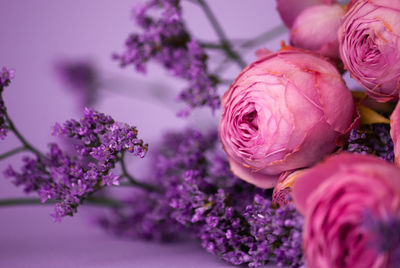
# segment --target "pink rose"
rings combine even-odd
[[[394,149],[395,160],[394,161],[396,165],[400,166],[400,106],[398,103],[396,106],[390,117],[390,126],[391,126],[390,130],[390,134],[393,141]]]
[[[305,217],[305,224],[303,228],[303,246],[308,268],[334,268],[338,267],[347,268],[390,267],[388,254],[379,254],[372,245],[373,234],[368,232],[363,223],[363,216],[368,212],[372,213],[376,219],[384,219],[389,215],[398,214],[400,210],[400,169],[390,163],[373,156],[350,154],[342,154],[328,158],[322,163],[306,171],[298,177],[293,186],[293,197],[296,207]]]
[[[311,6],[319,4],[331,4],[336,3],[336,0],[277,0],[277,9],[283,21],[288,28],[291,28],[296,18],[302,11]]]
[[[347,12],[338,31],[340,55],[345,67],[350,73],[367,91],[369,95],[379,101],[384,102],[389,100],[398,98],[400,85],[400,0],[360,0],[351,2],[351,7]]]
[[[355,110],[354,104],[351,94],[335,67],[329,62],[314,54],[299,50],[291,50],[268,54],[251,64],[242,71],[222,98],[223,111],[219,129],[220,140],[228,156],[231,168],[234,174],[247,181],[262,188],[273,187],[281,172],[310,166],[317,162],[336,148],[341,137],[353,127]]]
[[[290,33],[290,41],[292,46],[310,50],[334,59],[339,59],[339,56],[337,31],[340,25],[340,20],[346,12],[344,10],[339,4],[329,5],[322,4],[309,7],[299,14],[295,20]]]

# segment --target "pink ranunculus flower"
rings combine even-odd
[[[390,163],[370,155],[361,155],[345,153],[331,157],[300,175],[294,183],[292,194],[296,208],[305,216],[305,224],[303,228],[303,247],[306,258],[307,268],[333,268],[340,267],[344,268],[391,267],[389,254],[378,253],[373,244],[373,234],[369,233],[363,222],[363,218],[366,213],[372,213],[377,219],[385,219],[390,215],[398,215],[400,211],[400,169]]]
[[[351,2],[351,7],[343,18],[338,33],[340,55],[346,69],[350,72],[351,76],[359,82],[366,90],[369,95],[379,101],[384,102],[389,100],[398,98],[400,87],[400,0],[359,0]]]
[[[390,117],[390,134],[393,141],[394,149],[394,153],[395,157],[394,161],[396,165],[400,166],[400,104],[398,103],[395,108]]]
[[[302,11],[311,6],[321,4],[332,4],[338,2],[335,0],[277,0],[277,9],[282,19],[285,24],[289,29],[293,27],[292,26],[296,18]]]
[[[339,59],[339,46],[337,32],[339,28],[341,18],[344,16],[345,12],[344,8],[338,4],[329,5],[323,4],[311,6],[299,14],[294,23],[290,33],[290,43],[295,47],[306,49],[316,52],[322,55],[327,56],[333,59]]]
[[[231,168],[234,174],[250,183],[263,188],[273,187],[277,179],[282,172],[310,166],[317,162],[335,149],[343,137],[356,122],[354,118],[356,111],[351,94],[335,67],[331,63],[315,54],[297,49],[289,50],[267,54],[248,66],[242,71],[222,98],[223,111],[219,129],[220,140],[227,154]]]

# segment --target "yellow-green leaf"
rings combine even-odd
[[[386,124],[390,124],[390,120],[378,113],[372,109],[360,103],[356,103],[356,105],[359,111],[360,115],[360,123],[366,125],[381,123]]]

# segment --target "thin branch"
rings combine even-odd
[[[233,60],[242,68],[243,68],[247,65],[243,59],[241,58],[237,52],[233,50],[232,45],[228,39],[219,23],[211,9],[208,5],[205,0],[197,0],[198,3],[202,8],[205,14],[209,20],[217,35],[221,44],[222,49],[224,50],[227,56],[228,57]]]
[[[116,207],[122,207],[123,205],[124,204],[120,201],[115,199],[104,197],[89,197],[89,198],[84,200],[84,202],[87,202],[87,204],[95,206]]]
[[[159,191],[159,190],[156,186],[142,182],[138,181],[131,175],[129,173],[126,167],[126,165],[124,159],[124,153],[122,153],[122,155],[120,159],[120,163],[122,172],[122,177],[126,177],[129,181],[131,185],[139,187],[144,189],[148,191]]]
[[[35,154],[38,158],[43,159],[44,157],[44,155],[37,149],[27,141],[17,129],[9,116],[7,112],[5,113],[5,117],[8,123],[10,129],[16,136],[24,146],[25,148]]]
[[[14,206],[31,205],[52,205],[57,203],[57,200],[48,200],[44,203],[41,202],[40,198],[12,198],[8,199],[0,199],[0,207]],[[99,206],[114,207],[118,207],[123,206],[121,202],[117,200],[103,197],[91,197],[83,201],[89,205]]]
[[[11,156],[20,152],[27,150],[28,149],[23,146],[19,147],[18,147],[11,150],[5,153],[1,154],[0,155],[0,160],[2,160]]]
[[[223,46],[222,45],[218,43],[204,42],[200,42],[200,46],[203,48],[208,49],[223,49]]]
[[[246,41],[239,46],[242,48],[248,48],[260,45],[261,44],[269,41],[281,35],[287,30],[285,26],[286,25],[281,24],[281,25],[276,26],[261,34],[257,36],[252,39]]]

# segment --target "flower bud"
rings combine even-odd
[[[340,19],[345,13],[344,9],[338,4],[332,5],[316,5],[308,8],[301,12],[294,22],[290,35],[290,41],[293,46],[313,51],[325,56],[335,59],[339,59],[338,42],[337,31],[340,25]]]

